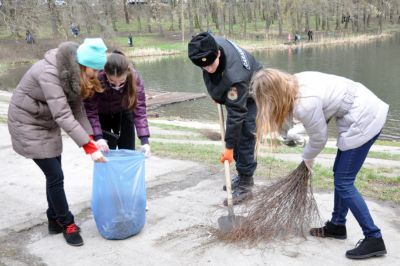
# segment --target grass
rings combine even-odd
[[[36,61],[32,59],[25,59],[21,58],[17,60],[19,61],[10,61],[8,62],[4,61],[0,63],[0,74],[9,70],[10,69],[17,67],[20,65],[27,64],[32,64]]]
[[[171,125],[170,124],[158,123],[154,121],[150,121],[150,125],[166,130],[171,130],[186,131],[191,132],[200,133],[200,130],[198,129],[188,127]],[[400,154],[397,154],[385,152],[370,151],[368,155],[369,158],[382,159],[389,160],[400,161]],[[283,145],[279,145],[272,151],[275,153],[285,154],[286,153],[296,154],[300,154],[304,151],[302,147],[290,147]],[[179,139],[202,140],[206,140],[207,138],[200,137],[176,136],[178,135],[170,136],[166,137],[165,135],[158,135],[157,138],[172,139]],[[379,141],[375,144],[380,145],[400,147],[400,143],[392,141]],[[324,148],[320,154],[337,154],[337,149],[335,148]],[[263,145],[261,151],[269,152],[269,148]],[[153,134],[152,137],[156,137]],[[392,143],[394,145],[389,145]]]
[[[155,155],[163,157],[168,157],[177,159],[195,161],[204,163],[217,165],[218,154],[220,154],[220,149],[214,145],[199,145],[187,143],[187,144],[168,143],[164,143],[153,141],[152,140],[151,144],[153,152]],[[212,155],[215,154],[215,156]]]
[[[5,116],[0,116],[0,124],[7,124],[7,117]]]
[[[386,146],[399,147],[400,147],[400,142],[396,141],[391,141],[381,140],[377,140],[375,143],[378,145]]]
[[[205,136],[199,135],[189,135],[191,134],[185,135],[179,135],[171,133],[171,134],[166,135],[160,134],[151,134],[151,137],[155,139],[167,139],[180,140],[188,140],[201,141],[208,140]]]
[[[154,120],[150,120],[152,121],[149,121],[150,126],[155,126],[162,129],[167,130],[171,130],[186,131],[199,133],[200,131],[199,129],[188,127],[183,126],[179,126],[168,124],[162,123],[158,123]]]
[[[355,183],[361,194],[374,199],[400,203],[400,182],[399,169],[393,168],[378,167],[376,168],[362,168],[357,177]],[[165,143],[154,140],[151,143],[153,154],[162,157],[193,161],[214,166],[223,166],[219,163],[219,159],[221,152],[221,146],[211,144],[207,145],[192,143]],[[297,167],[298,163],[286,161],[274,158],[267,154],[258,156],[258,165],[255,175],[259,181],[269,181],[284,176]],[[314,168],[314,174],[312,180],[315,191],[333,191],[333,173],[331,168],[316,164]],[[200,130],[188,127],[165,124],[152,120],[149,125],[154,126],[167,130],[199,133]],[[393,160],[400,160],[400,155],[382,152],[370,152],[368,157]],[[152,135],[152,137],[160,139],[182,139],[195,140],[204,138],[187,135],[180,136],[170,134],[172,135]],[[285,153],[301,153],[304,148],[298,147],[294,147],[278,146],[274,152]],[[336,148],[325,148],[322,153],[329,154],[336,154]],[[378,141],[378,145],[388,145],[393,142],[385,141]],[[232,172],[236,171],[233,163],[231,167]],[[390,146],[398,146],[399,142],[394,145]]]

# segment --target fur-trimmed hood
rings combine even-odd
[[[44,59],[49,63],[57,68],[60,84],[63,89],[68,101],[73,101],[80,97],[80,70],[79,65],[76,58],[76,52],[79,44],[72,42],[63,42],[55,49],[50,50],[45,54]]]
[[[62,141],[60,128],[70,136],[79,147],[89,142],[89,137],[93,132],[82,105],[82,100],[80,96],[80,88],[79,84],[80,72],[79,65],[76,61],[76,50],[79,44],[73,43],[63,43],[56,49],[52,49],[46,53],[44,59],[35,63],[25,74],[14,91],[9,105],[8,116],[8,126],[12,141],[12,144],[15,151],[25,157],[38,159],[58,157],[62,152]]]

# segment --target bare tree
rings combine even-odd
[[[150,3],[150,11],[152,19],[156,22],[158,29],[159,34],[160,36],[164,36],[164,33],[161,21],[161,6],[160,1],[155,0],[151,0]]]
[[[228,33],[231,34],[233,33],[234,15],[234,0],[228,0]]]
[[[127,7],[126,0],[120,0],[122,1],[124,13],[125,19],[126,24],[130,24],[130,21]]]
[[[188,0],[187,3],[188,16],[189,24],[189,31],[190,35],[193,35],[194,31],[193,19],[192,10],[192,6],[193,6],[190,0]]]
[[[283,17],[282,15],[280,1],[278,0],[274,0],[275,10],[276,10],[276,14],[278,21],[278,25],[279,35],[281,36],[283,33]]]

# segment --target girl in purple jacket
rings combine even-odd
[[[144,85],[139,73],[135,70],[126,57],[119,51],[113,51],[108,57],[103,70],[99,72],[98,77],[104,91],[101,93],[97,93],[92,97],[85,100],[84,103],[88,118],[93,129],[93,136],[100,150],[106,152],[110,149],[135,149],[135,127],[138,137],[141,142],[141,150],[146,157],[150,157],[151,153],[148,139],[150,136],[147,118]]]

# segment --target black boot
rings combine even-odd
[[[363,259],[376,256],[382,256],[386,254],[388,254],[387,253],[384,242],[382,238],[378,238],[368,237],[362,240],[360,240],[358,244],[357,242],[356,248],[347,251],[346,253],[346,257],[352,259]]]
[[[64,230],[64,228],[62,224],[60,223],[55,219],[48,219],[48,230],[49,234],[58,234],[63,232]],[[79,226],[75,226],[77,227],[79,232],[81,231]]]
[[[79,246],[83,245],[83,240],[79,232],[80,231],[78,225],[77,227],[75,223],[71,223],[63,228],[63,234],[66,241],[69,245],[75,246]]]
[[[332,223],[329,221],[327,221],[324,227],[318,228],[313,228],[309,231],[312,236],[321,237],[329,237],[337,239],[345,239],[347,238],[347,234],[345,225],[336,225]]]
[[[49,234],[58,234],[63,232],[63,226],[55,219],[48,219],[48,230]]]
[[[253,196],[251,187],[247,186],[238,186],[232,193],[232,199],[233,205],[236,205],[244,202],[245,201],[250,200]],[[226,198],[223,203],[226,206],[228,206],[228,203]]]
[[[254,181],[253,176],[252,176],[234,175],[231,180],[231,190],[233,191],[237,189],[240,185],[242,185],[250,187],[254,185]],[[224,185],[223,188],[224,191],[226,191],[226,185]]]

